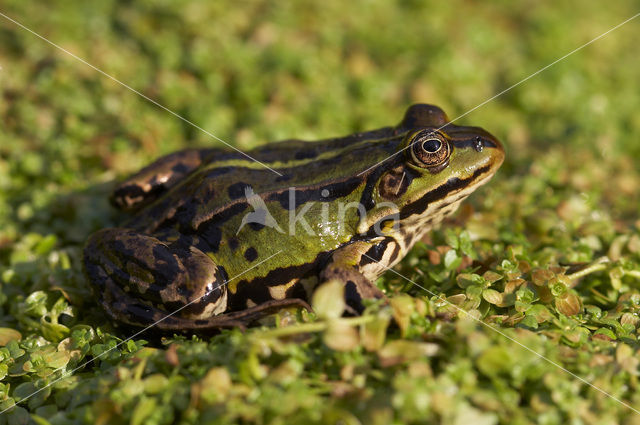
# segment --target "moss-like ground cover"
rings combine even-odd
[[[48,387],[44,386],[117,345],[126,336],[113,330],[93,301],[81,272],[81,248],[87,234],[122,220],[105,199],[115,181],[162,154],[188,146],[213,146],[218,142],[0,16],[0,388],[0,409],[20,404],[0,416],[0,423],[68,424],[73,423],[248,423],[271,424],[341,423],[348,424],[431,423],[639,424],[640,415],[614,399],[640,410],[638,335],[640,300],[640,95],[638,42],[640,21],[633,21],[461,119],[461,123],[483,126],[505,142],[507,162],[490,184],[477,192],[449,224],[415,247],[407,259],[378,282],[393,299],[389,308],[374,304],[362,318],[337,319],[331,292],[315,299],[316,314],[285,314],[246,332],[228,331],[209,340],[170,339],[152,349],[141,334]],[[436,103],[454,118],[638,12],[636,2],[464,2],[377,1],[269,2],[123,1],[38,3],[4,0],[1,11],[242,150],[282,137],[317,139],[396,123],[411,102]]]

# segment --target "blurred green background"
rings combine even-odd
[[[53,1],[44,3],[4,0],[0,11],[241,150],[283,138],[318,139],[396,124],[411,102],[435,103],[455,118],[640,11],[637,1],[593,2],[567,1],[326,1],[318,2],[218,1]],[[640,304],[640,196],[640,91],[639,18],[629,23],[462,118],[460,124],[483,126],[506,144],[507,160],[494,180],[475,194],[457,218],[416,248],[397,270],[639,410],[637,329]],[[142,334],[0,416],[0,423],[285,423],[542,423],[640,423],[640,415],[485,327],[463,317],[442,302],[390,273],[379,282],[396,301],[391,310],[373,305],[370,326],[335,326],[311,315],[285,318],[302,330],[286,340],[276,335],[283,323],[247,332],[226,332],[210,340],[166,340],[161,348],[147,348]],[[217,146],[217,141],[0,16],[0,346],[0,408],[5,408],[121,341],[90,298],[80,267],[81,244],[92,231],[119,223],[122,219],[105,200],[115,181],[171,150],[192,146]],[[494,275],[476,276],[470,259],[487,266]],[[306,333],[308,323],[319,325],[320,332]],[[390,313],[397,325],[386,326]],[[583,265],[585,277],[573,274]]]

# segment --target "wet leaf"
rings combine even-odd
[[[555,305],[558,312],[567,316],[572,316],[578,314],[582,310],[582,306],[580,298],[575,292],[571,291],[572,292],[567,292],[560,296],[555,299]]]

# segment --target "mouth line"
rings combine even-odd
[[[473,191],[479,186],[485,183],[494,175],[497,168],[494,167],[494,164],[490,164],[475,170],[471,176],[463,179],[456,177],[449,178],[446,182],[431,190],[415,201],[408,204],[400,210],[400,218],[401,220],[415,214],[420,214],[425,211],[427,207],[431,204],[468,190]]]

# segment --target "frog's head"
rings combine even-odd
[[[410,107],[401,123],[396,128],[396,133],[405,135],[398,147],[397,155],[380,174],[373,194],[376,205],[395,205],[401,228],[408,232],[421,234],[444,217],[454,211],[462,200],[493,176],[504,160],[504,150],[499,141],[488,132],[478,127],[459,126],[451,124],[443,111],[436,106],[419,104]],[[375,214],[367,220],[379,220],[383,218],[385,208],[381,208],[379,214]]]

